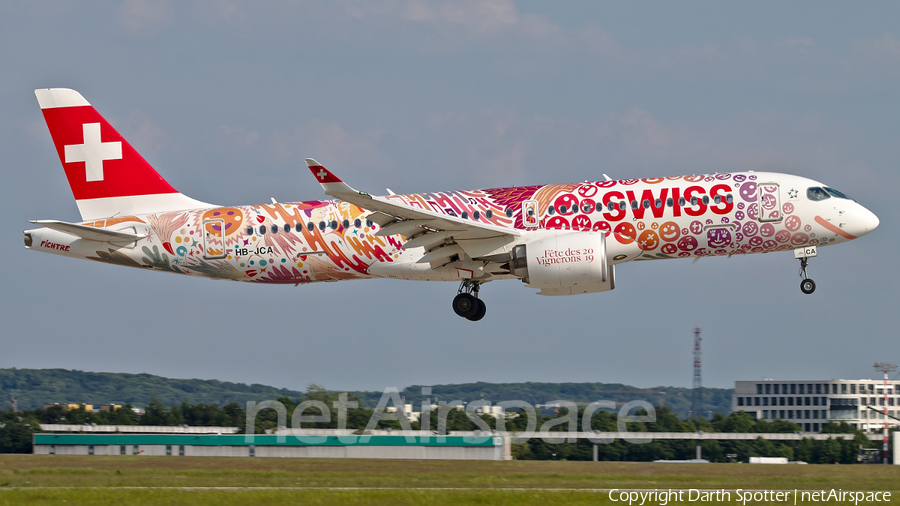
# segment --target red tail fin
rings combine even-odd
[[[152,167],[78,92],[68,89],[37,89],[35,93],[84,221],[110,217],[119,214],[144,214],[212,206],[191,199],[178,192],[155,171]]]

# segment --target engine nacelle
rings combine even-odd
[[[542,289],[541,295],[567,295],[605,291],[614,289],[614,267],[608,264],[607,258],[606,235],[602,232],[571,232],[552,235],[531,241],[525,244],[517,245],[514,249],[510,266],[511,273],[523,279],[529,286]]]

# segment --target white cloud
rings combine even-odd
[[[334,122],[313,121],[290,132],[273,133],[270,142],[274,155],[282,161],[294,161],[309,157],[315,158],[327,166],[364,168],[383,167],[391,163],[391,160],[379,147],[384,131],[375,129],[358,132],[351,132]]]
[[[132,36],[148,36],[156,33],[172,21],[172,11],[169,2],[165,0],[125,0],[117,10],[116,18],[118,29]]]

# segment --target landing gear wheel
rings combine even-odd
[[[467,317],[468,320],[473,321],[479,321],[485,316],[486,312],[486,306],[484,302],[479,299],[474,299],[477,304],[477,309],[472,316]]]
[[[815,291],[816,287],[815,282],[811,279],[805,279],[801,281],[800,287],[801,291],[805,294],[811,294]]]
[[[455,313],[460,316],[466,318],[470,318],[476,314],[479,307],[478,301],[474,296],[467,293],[460,293],[453,299],[453,308]]]

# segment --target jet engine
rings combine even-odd
[[[540,295],[569,295],[607,291],[615,288],[615,275],[614,266],[608,264],[607,257],[606,234],[602,232],[570,232],[548,236],[515,246],[510,264],[510,272],[521,279],[531,287],[541,289]]]

